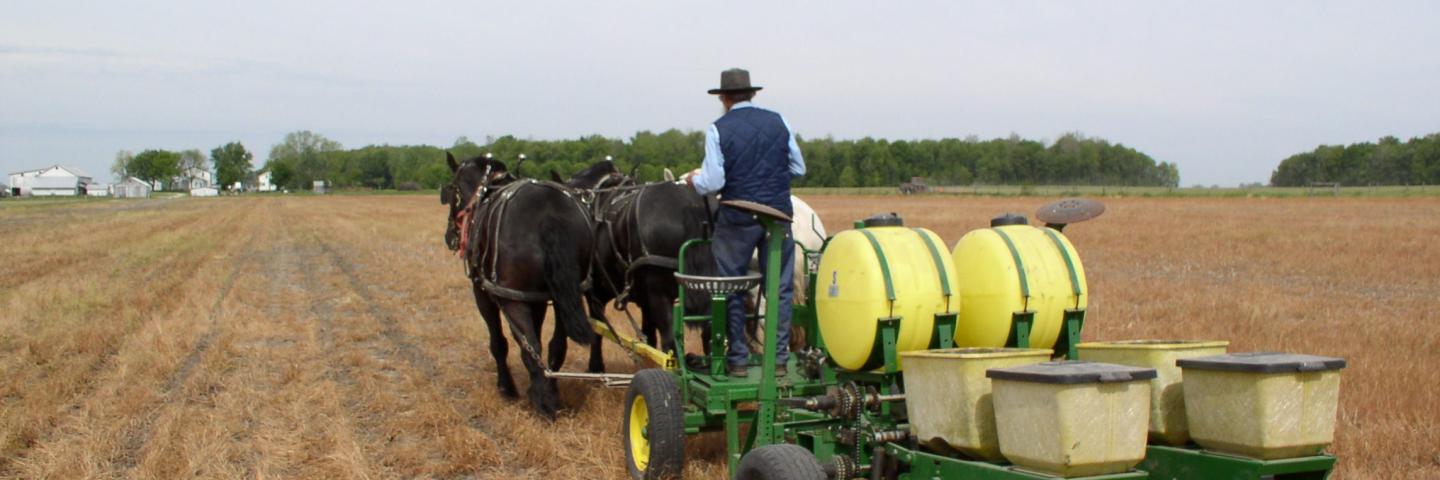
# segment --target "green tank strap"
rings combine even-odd
[[[1000,228],[991,228],[991,230],[998,234],[1007,246],[1017,270],[1025,309],[1028,310],[1028,300],[1030,296],[1030,292],[1026,270],[1023,262],[1011,238]]]
[[[938,272],[942,290],[944,296],[948,297],[952,296],[952,291],[948,279],[948,275],[944,268],[941,255],[938,248],[923,228],[911,228],[923,240],[931,254],[933,262]]]
[[[1057,232],[1053,229],[1049,228],[1042,229],[1054,242],[1066,264],[1073,293],[1076,297],[1076,308],[1081,298],[1079,297],[1084,294],[1081,289],[1077,270],[1072,256]]]
[[[875,252],[880,265],[887,296],[888,300],[893,304],[896,298],[892,279],[886,256],[876,237],[864,227],[857,230],[865,235]]]

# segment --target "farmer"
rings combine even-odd
[[[805,174],[805,164],[793,132],[781,114],[753,106],[751,100],[761,87],[751,85],[748,71],[736,68],[721,72],[720,87],[707,92],[719,97],[725,112],[706,132],[705,155],[701,168],[687,176],[687,181],[700,195],[718,191],[725,200],[746,200],[770,206],[791,216],[790,187],[791,179]],[[721,276],[741,276],[746,274],[753,253],[760,248],[761,271],[766,271],[765,232],[761,225],[749,214],[726,207],[720,207],[711,246]],[[794,243],[787,228],[780,251],[779,308],[778,325],[766,325],[777,332],[777,375],[785,376],[791,320],[791,305],[793,293],[793,261]],[[746,344],[743,294],[732,294],[728,300],[728,329],[727,373],[732,376],[747,377],[749,352]]]

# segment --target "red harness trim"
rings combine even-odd
[[[457,213],[454,222],[460,234],[460,238],[456,252],[456,256],[463,259],[467,255],[470,239],[471,223],[473,222],[475,210],[483,193],[484,185],[477,187],[476,191],[466,206]]]

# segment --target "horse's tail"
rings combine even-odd
[[[596,340],[596,335],[592,329],[584,309],[581,285],[584,280],[583,273],[589,259],[579,258],[573,253],[578,249],[564,241],[568,236],[560,234],[564,228],[552,229],[550,225],[546,225],[545,231],[550,233],[542,235],[542,253],[544,258],[545,280],[547,287],[551,294],[557,323],[556,328],[563,328],[567,337],[582,345],[588,345]]]

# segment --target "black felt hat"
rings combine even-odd
[[[740,68],[733,68],[722,72],[721,71],[720,88],[707,90],[709,94],[718,94],[732,92],[759,91],[763,88],[750,85],[750,76],[748,71]]]

